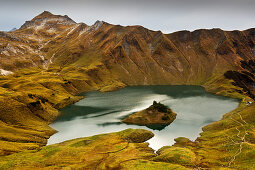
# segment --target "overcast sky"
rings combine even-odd
[[[242,30],[250,28],[255,28],[255,0],[0,0],[0,30],[5,31],[11,30],[13,27],[19,28],[26,20],[30,20],[37,15],[41,13],[45,10],[52,12],[54,14],[67,15],[75,21],[78,22],[83,22],[91,26],[96,20],[102,20],[112,24],[129,25],[143,25],[143,26],[153,30],[160,30],[165,33],[169,33],[181,30],[193,30],[203,28],[220,28],[226,30],[233,30],[237,29]]]

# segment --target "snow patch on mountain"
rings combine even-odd
[[[56,29],[55,28],[51,28],[45,31],[49,32],[47,33],[56,33]]]
[[[66,34],[68,35],[72,33],[79,25],[78,23],[77,25],[76,25],[70,29],[70,31]]]
[[[94,25],[91,27],[93,27],[95,31],[99,29],[103,24],[105,22],[101,21],[96,21]]]
[[[78,37],[84,34],[85,33],[89,33],[93,31],[97,31],[104,23],[103,21],[96,21],[92,26],[88,26],[84,29],[81,31],[80,32]]]
[[[6,76],[14,73],[12,72],[7,70],[1,69],[0,70],[0,74],[4,76]]]
[[[59,25],[57,24],[62,25],[71,25],[76,24],[75,22],[67,18],[63,17],[55,17],[53,18],[43,18],[37,19],[33,21],[26,21],[26,23],[25,24],[21,26],[21,29],[25,28],[29,28],[40,29],[45,26],[48,25],[48,26],[52,26],[52,24]]]
[[[17,28],[13,28],[8,32],[11,32],[17,30]]]
[[[2,51],[1,54],[3,54],[7,56],[10,56],[10,53],[7,51]]]

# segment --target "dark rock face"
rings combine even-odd
[[[21,41],[18,37],[13,34],[6,32],[4,32],[0,31],[0,38],[5,38],[10,41]]]
[[[176,112],[175,114],[172,110],[160,103],[158,103],[154,101],[152,105],[148,108],[139,112],[133,114],[124,119],[122,122],[129,124],[143,125],[148,127],[152,129],[156,129],[160,130],[171,123],[176,119]]]
[[[246,61],[242,61],[241,64],[242,69],[241,69],[237,71],[227,71],[224,75],[226,78],[231,79],[234,81],[233,85],[238,86],[242,88],[243,88],[243,92],[248,94],[251,98],[255,99],[255,60],[250,60]]]

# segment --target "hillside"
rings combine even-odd
[[[202,135],[190,149],[197,154],[198,159],[196,166],[202,167],[225,166],[223,167],[255,166],[251,160],[255,158],[254,147],[255,140],[254,117],[254,103],[246,107],[245,102],[253,100],[255,95],[254,85],[255,77],[255,28],[243,31],[224,31],[219,29],[188,31],[182,31],[164,35],[161,31],[152,31],[140,26],[127,26],[113,25],[99,20],[91,26],[81,23],[77,23],[67,16],[54,15],[46,11],[22,25],[19,29],[9,32],[0,32],[0,91],[0,155],[7,155],[26,150],[36,150],[47,144],[47,139],[56,131],[48,126],[59,114],[58,109],[62,108],[81,99],[77,94],[92,90],[109,91],[133,85],[175,85],[180,84],[201,85],[211,92],[222,95],[238,98],[242,100],[241,106],[234,111],[225,115],[222,120],[204,127]],[[227,141],[226,146],[221,145]]]
[[[243,31],[224,31],[219,29],[205,30],[197,30],[193,32],[186,31],[182,31],[166,35],[159,31],[155,32],[139,26],[131,26],[125,27],[118,25],[112,25],[98,20],[94,25],[90,26],[83,23],[76,23],[67,16],[54,15],[48,12],[44,12],[22,25],[20,29],[10,32],[1,32],[1,69],[9,71],[14,71],[23,68],[31,67],[48,68],[49,66],[72,67],[81,67],[91,65],[101,65],[114,74],[126,84],[144,84],[181,83],[201,84],[214,75],[222,74],[229,70],[235,70],[240,69],[242,60],[248,61],[253,59],[254,55],[255,39],[255,29]],[[135,79],[132,83],[129,79]]]

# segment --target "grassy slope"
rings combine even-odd
[[[1,153],[5,154],[27,150],[35,150],[42,147],[46,142],[46,138],[53,134],[54,130],[49,128],[48,124],[60,113],[56,110],[81,98],[73,96],[82,91],[104,89],[105,85],[112,84],[112,87],[119,88],[118,84],[123,84],[120,82],[112,82],[111,74],[97,68],[102,66],[96,64],[96,66],[82,67],[77,68],[67,67],[61,71],[54,67],[47,71],[35,69],[24,70],[12,76],[6,77],[2,77],[1,84],[1,95],[3,99],[2,103],[6,103],[6,105],[1,105],[1,109],[6,109],[12,113],[1,115],[1,139],[6,139],[1,141]],[[253,167],[255,135],[254,130],[254,111],[255,105],[246,106],[244,102],[251,99],[237,92],[240,88],[232,85],[230,80],[227,80],[222,77],[217,77],[211,79],[203,85],[208,91],[223,95],[242,99],[242,102],[238,108],[232,112],[225,114],[222,120],[211,124],[203,128],[203,132],[196,142],[191,145],[188,143],[177,144],[158,158],[148,159],[150,158],[133,160],[128,163],[120,164],[129,168],[136,167],[140,169],[143,167],[154,167],[163,166],[170,167],[180,165],[190,168],[195,167],[232,167],[240,169],[243,168]],[[31,161],[29,152],[23,152],[9,157],[4,158],[1,163],[2,167],[9,167],[17,166],[26,167],[27,163]],[[57,152],[60,144],[49,146],[45,148],[53,153]],[[179,156],[173,154],[172,150],[182,153],[189,158],[184,157],[183,162],[179,160]],[[42,167],[49,165],[44,162],[39,163],[36,158],[34,162],[29,168],[36,166],[38,162]],[[48,159],[52,161],[49,166],[62,166],[62,164],[50,158]],[[80,167],[79,163],[75,161],[73,163],[67,162],[64,166],[69,166]],[[40,105],[35,107],[28,107],[29,104],[40,101]],[[38,159],[41,159],[41,153],[45,151],[43,149],[38,153],[34,153]],[[22,160],[26,162],[13,162],[13,156],[18,160]],[[18,120],[8,117],[15,114]],[[195,155],[196,159],[190,158],[189,154]],[[103,166],[112,166],[110,161]],[[189,148],[189,150],[183,150],[179,148]],[[124,157],[121,153],[118,157]],[[187,164],[187,160],[192,161]],[[120,166],[118,162],[115,166]],[[15,107],[12,106],[16,101]],[[118,156],[113,154],[114,158]],[[16,111],[9,110],[11,108]],[[19,107],[22,111],[18,111]],[[177,160],[174,156],[178,157]]]
[[[61,68],[58,66],[51,66],[48,70],[34,69],[28,69],[22,70],[14,75],[1,78],[0,84],[1,88],[2,103],[7,103],[1,107],[6,114],[1,116],[1,140],[1,154],[8,154],[25,150],[35,150],[42,147],[46,143],[46,139],[56,131],[48,127],[48,123],[55,119],[59,114],[57,110],[81,98],[73,96],[83,91],[96,90],[106,91],[126,86],[122,82],[118,81],[118,76],[114,75],[114,70],[107,69],[105,64],[103,64],[100,55],[93,55],[93,60],[90,55],[84,54],[81,58],[71,65]],[[253,156],[252,149],[254,141],[254,134],[252,117],[254,105],[246,107],[243,102],[233,115],[247,115],[242,117],[248,124],[249,129],[247,137],[250,141],[241,143],[238,132],[239,129],[241,134],[245,132],[244,128],[230,117],[225,118],[219,122],[214,123],[205,127],[201,137],[187,151],[179,150],[188,155],[196,155],[196,162],[191,159],[191,163],[187,163],[184,157],[184,163],[176,160],[172,154],[167,154],[159,155],[159,158],[141,160],[141,159],[131,161],[132,163],[124,164],[130,168],[136,167],[142,169],[144,167],[173,166],[182,165],[188,167],[234,167],[238,168],[243,167],[253,167]],[[207,80],[203,85],[208,91],[222,95],[238,98],[245,102],[249,98],[239,93],[242,89],[232,85],[232,81],[226,79],[220,75],[216,75]],[[18,160],[21,159],[30,162],[29,153],[25,152],[17,155]],[[4,168],[14,160],[12,156],[7,161],[1,162]],[[176,148],[172,148],[176,151],[180,148],[187,148],[187,144],[183,144]],[[33,107],[27,107],[33,103],[39,101],[40,104]],[[59,163],[52,161],[51,166],[59,166]],[[59,147],[54,146],[48,146],[54,150]],[[242,152],[238,154],[238,150],[242,145]],[[233,135],[233,139],[227,139]],[[105,166],[111,166],[107,162]],[[13,107],[14,102],[18,104]],[[219,126],[224,124],[224,128]],[[252,159],[247,159],[247,155]],[[78,166],[76,161],[74,166]],[[43,162],[41,166],[46,166]],[[238,122],[240,118],[236,117]],[[64,165],[69,167],[68,163]],[[23,113],[22,116],[17,114]],[[161,163],[156,163],[160,160]]]
[[[127,129],[127,130],[116,133],[98,135],[90,137],[71,140],[62,143],[44,147],[38,152],[24,152],[0,158],[0,168],[3,169],[35,169],[33,168],[42,169],[46,168],[49,169],[73,168],[86,169],[149,169],[154,169],[163,168],[170,169],[174,168],[181,169],[187,169],[184,167],[179,165],[163,163],[159,163],[148,160],[156,156],[155,155],[152,149],[148,148],[148,143],[141,143],[154,136],[151,132],[144,130],[139,130]]]
[[[56,72],[57,69],[48,70],[48,71],[37,69],[28,69],[22,70],[18,73],[7,77],[1,77],[0,86],[0,103],[1,101],[0,110],[0,134],[1,138],[0,155],[3,155],[28,149],[35,149],[39,148],[47,143],[47,139],[56,132],[47,125],[50,123],[60,114],[58,110],[81,99],[81,96],[75,96],[75,95],[85,91],[102,89],[104,91],[117,89],[124,86],[124,84],[113,80],[103,75],[99,80],[94,81],[88,73],[91,72],[99,77],[101,77],[100,72],[93,73],[94,68],[80,68],[79,70],[71,69],[69,71],[67,67],[62,73]]]

